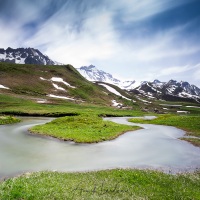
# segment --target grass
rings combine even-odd
[[[81,199],[95,200],[106,199],[106,200],[113,199],[130,199],[139,200],[144,199],[155,200],[184,199],[182,200],[191,199],[199,199],[200,195],[200,172],[188,174],[171,175],[156,171],[144,170],[128,170],[117,169],[111,170],[93,172],[75,173],[44,172],[28,173],[16,178],[12,178],[0,183],[0,200],[12,200],[17,199],[36,200],[49,199],[47,200],[60,199],[78,200]]]
[[[87,113],[89,114],[92,113],[99,116],[141,116],[143,113],[139,110],[138,106],[134,107],[134,110],[122,110],[111,107],[91,104],[87,103],[81,104],[77,104],[63,100],[60,99],[52,100],[52,102],[47,104],[39,104],[34,101],[26,99],[26,97],[21,97],[10,95],[11,96],[4,94],[0,94],[0,113],[11,115],[11,114],[16,115],[33,115],[54,116],[59,116],[67,115],[70,113],[80,114]]]
[[[20,122],[20,119],[14,118],[16,117],[6,116],[0,116],[0,125],[9,124]]]
[[[73,141],[77,143],[92,143],[110,140],[114,139],[123,133],[128,131],[133,130],[139,129],[139,127],[134,126],[122,125],[107,121],[103,121],[103,119],[97,116],[93,115],[87,116],[89,115],[81,115],[77,116],[73,116],[63,117],[56,119],[51,122],[47,123],[43,125],[39,125],[35,126],[30,129],[31,132],[34,133],[51,136],[54,137],[64,140]]]
[[[200,146],[200,116],[198,115],[180,115],[182,116],[167,114],[165,115],[159,115],[158,118],[151,120],[135,119],[131,119],[128,121],[132,122],[141,123],[152,124],[167,125],[172,126],[185,130],[189,136],[196,136],[197,138],[198,139],[184,138],[183,139],[197,146]]]
[[[196,146],[200,147],[200,138],[181,138],[181,140],[184,140],[191,143]]]

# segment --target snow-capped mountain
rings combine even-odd
[[[167,82],[162,82],[156,79],[152,82],[144,81],[140,82],[132,81],[122,81],[113,77],[112,75],[96,68],[95,66],[91,65],[89,66],[84,66],[76,69],[87,79],[87,80],[97,82],[103,82],[112,84],[117,86],[121,88],[122,89],[128,90],[135,93],[136,94],[138,94],[138,92],[147,97],[155,97],[159,99],[170,100],[185,100],[192,99],[196,101],[200,102],[200,89],[194,85],[191,85],[187,82],[178,82],[174,80],[171,80]]]
[[[9,47],[5,50],[1,48],[0,51],[0,62],[6,62],[20,64],[31,64],[48,65],[58,65],[61,64],[52,60],[47,56],[42,54],[39,50],[32,48],[21,48],[13,49]]]
[[[116,78],[115,78],[110,74],[96,68],[95,66],[91,65],[89,66],[83,66],[77,69],[83,77],[84,76],[87,80],[97,82],[103,82],[112,84],[117,86],[121,88],[122,89],[132,89],[138,86],[135,81],[122,81]]]
[[[143,82],[141,85],[136,88],[135,89],[141,93],[145,93],[148,95],[168,100],[169,99],[176,98],[189,99],[193,99],[197,101],[200,101],[200,90],[197,86],[193,85],[191,85],[187,82],[182,81],[180,82],[179,82],[175,80],[171,80],[167,82],[160,82],[159,80],[155,80],[152,82]]]

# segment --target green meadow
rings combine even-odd
[[[172,175],[156,171],[144,170],[117,169],[113,170],[99,171],[94,172],[72,173],[48,172],[27,173],[18,177],[9,179],[1,183],[0,184],[0,200],[20,200],[24,199],[29,200],[49,200],[62,199],[77,200],[82,199],[95,200],[106,199],[104,200],[119,199],[130,199],[139,200],[143,199],[156,200],[165,200],[178,199],[189,200],[191,199],[198,200],[200,196],[200,172]]]
[[[21,97],[14,95],[9,96],[9,95],[4,94],[0,94],[0,114],[12,115],[29,116],[53,116],[57,117],[62,116],[67,116],[85,114],[89,114],[100,116],[139,116],[143,115],[143,112],[139,110],[139,106],[133,105],[133,109],[126,110],[110,107],[112,106],[106,106],[98,105],[87,103],[78,104],[64,100],[60,99],[52,99],[50,103],[40,104],[41,103],[36,103],[35,100],[31,100],[26,97]]]

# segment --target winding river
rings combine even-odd
[[[0,179],[1,179],[30,171],[53,170],[62,171],[84,171],[117,168],[146,168],[157,169],[173,173],[187,171],[192,171],[200,167],[200,148],[194,146],[184,141],[179,140],[178,138],[184,136],[184,131],[173,127],[154,125],[149,125],[140,124],[144,129],[128,132],[114,140],[95,144],[76,144],[73,142],[65,142],[52,138],[33,135],[29,134],[28,129],[33,125],[45,123],[51,120],[50,118],[23,117],[21,122],[17,124],[7,125],[0,126]],[[105,120],[109,120],[118,123],[133,125],[134,124],[127,121],[127,117],[121,118],[105,118]]]

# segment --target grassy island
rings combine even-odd
[[[124,125],[113,123],[114,122],[104,121],[102,118],[95,115],[81,115],[77,116],[73,116],[61,117],[43,125],[38,125],[31,128],[30,131],[33,133],[50,136],[61,139],[62,140],[73,141],[77,143],[93,143],[98,142],[115,139],[117,137],[125,132],[133,130],[139,129],[139,127],[133,126]]]
[[[0,116],[0,125],[9,124],[11,124],[16,123],[21,121],[21,120],[14,117],[8,116]]]
[[[187,141],[197,146],[200,146],[200,116],[198,115],[193,115],[195,116],[189,115],[183,115],[181,116],[169,114],[164,114],[166,115],[160,115],[156,118],[152,120],[143,119],[139,119],[135,118],[128,120],[131,122],[139,123],[152,124],[167,125],[172,126],[185,130],[188,136],[194,136],[197,138],[180,138]]]
[[[157,171],[143,170],[128,170],[117,169],[111,170],[93,172],[75,173],[45,172],[28,173],[16,178],[12,178],[0,183],[0,200],[17,199],[29,199],[40,200],[47,199],[51,200],[56,199],[67,199],[71,200],[88,199],[96,200],[97,199],[139,199],[165,200],[172,199],[199,199],[200,195],[200,172],[197,172],[189,174],[180,174],[176,175],[166,174]]]

